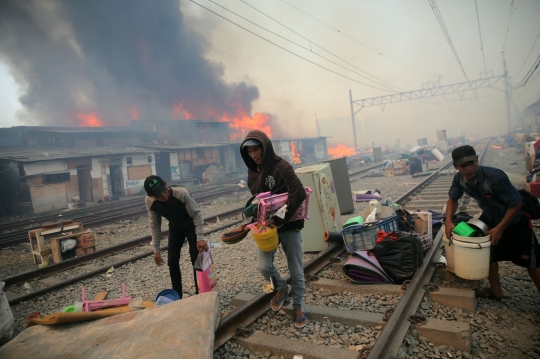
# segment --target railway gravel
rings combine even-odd
[[[406,337],[399,354],[417,358],[539,358],[540,336],[538,329],[540,322],[540,297],[532,283],[513,278],[529,278],[525,270],[503,262],[501,266],[502,283],[508,297],[499,302],[480,299],[476,314],[467,314],[455,309],[438,305],[425,298],[418,312],[429,318],[466,321],[471,324],[473,331],[471,352],[458,352],[449,347],[435,345],[411,330]],[[37,311],[45,315],[58,311],[80,299],[83,284],[90,296],[106,287],[110,290],[109,298],[121,297],[121,283],[125,282],[130,295],[152,300],[157,292],[170,286],[170,282],[167,267],[155,267],[151,256],[116,269],[112,272],[100,275],[46,294],[38,298],[26,301],[12,307],[16,323],[16,334],[22,330],[28,314]],[[218,285],[223,316],[235,309],[230,302],[240,292],[259,294],[265,281],[256,270],[256,245],[248,238],[234,245],[223,245],[217,232],[207,238],[213,246],[212,252],[219,278]],[[303,330],[295,330],[291,317],[269,311],[251,326],[268,334],[288,337],[314,343],[357,350],[374,343],[382,328],[349,327],[330,321],[312,321]],[[326,291],[307,284],[305,303],[381,313],[398,302],[400,297],[374,294],[366,295],[344,293],[331,295]],[[149,234],[146,217],[91,229],[98,233],[99,248]],[[352,190],[379,189],[384,197],[396,198],[423,179],[403,176],[366,178],[352,183]],[[36,268],[24,245],[0,250],[0,278]],[[489,153],[485,163],[506,170],[517,183],[525,176],[520,154],[513,148]],[[218,198],[201,204],[205,218],[243,204],[247,198],[247,193]],[[240,359],[269,358],[270,353],[253,353],[239,346],[232,340],[213,353],[215,358]],[[185,297],[193,295],[194,285],[186,247],[182,251],[181,267],[184,278]],[[343,279],[342,272],[328,265],[319,275],[329,279]],[[468,284],[440,277],[435,279],[440,285],[466,288]],[[285,256],[280,249],[276,256],[276,265],[282,274],[287,274]],[[10,290],[21,293],[32,290],[22,285]],[[355,213],[367,207],[367,203],[355,203]],[[27,284],[33,289],[40,285],[37,280]],[[311,258],[313,254],[305,253],[304,260]],[[488,281],[480,281],[479,286],[486,286]],[[353,215],[343,216],[344,221]],[[71,273],[81,273],[77,268]],[[107,264],[108,259],[103,259],[103,265]]]

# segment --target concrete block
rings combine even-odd
[[[12,340],[0,348],[0,358],[46,358],[50,359],[71,358],[166,358],[213,359],[214,334],[220,319],[220,306],[217,292],[209,292],[181,300],[162,306],[123,314],[93,321],[46,326],[42,325],[33,326],[25,330]]]
[[[424,295],[432,300],[432,301],[442,305],[458,308],[468,313],[474,313],[477,305],[475,294],[474,290],[466,289],[452,288],[440,287],[438,292],[433,292],[427,293]]]
[[[464,322],[450,321],[434,319],[428,319],[427,324],[422,326],[415,326],[419,336],[426,337],[431,342],[438,346],[445,345],[453,347],[457,351],[462,351],[471,352],[471,339],[472,333],[469,324]]]
[[[325,359],[329,358],[336,359],[358,359],[358,352],[345,349],[313,344],[313,343],[276,336],[270,335],[258,331],[247,338],[240,337],[237,341],[237,343],[253,352],[257,352],[261,353],[270,352],[272,356],[280,357],[291,358],[295,355],[303,355],[304,358],[315,359]]]

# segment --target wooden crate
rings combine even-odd
[[[76,223],[61,224],[57,227],[49,228],[41,228],[29,230],[28,235],[30,243],[30,249],[35,263],[40,264],[48,261],[49,256],[52,256],[54,262],[56,263],[62,261],[60,246],[60,241],[64,239],[73,238],[79,233],[83,232],[83,224],[79,222],[74,222]],[[72,232],[68,235],[62,235],[66,232]]]

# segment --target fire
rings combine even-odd
[[[139,119],[139,117],[137,109],[134,107],[132,107],[130,111],[131,120],[132,119]]]
[[[291,143],[291,149],[293,158],[293,162],[296,164],[298,164],[302,163],[301,160],[300,156],[296,150],[296,146],[292,141]]]
[[[76,115],[76,116],[79,121],[79,125],[83,127],[102,127],[103,123],[96,112],[93,112],[89,113],[80,113]]]
[[[338,146],[332,147],[328,147],[328,154],[334,158],[337,158],[347,156],[351,156],[356,155],[356,149],[352,147],[344,146],[346,145],[339,144]]]
[[[229,126],[233,129],[237,130],[236,133],[231,133],[231,140],[236,140],[241,138],[246,135],[250,131],[256,129],[266,133],[269,138],[272,138],[272,131],[270,125],[268,124],[269,116],[266,114],[261,113],[257,113],[251,117],[246,114],[236,116],[232,116],[226,115],[222,116],[220,120],[229,122]]]
[[[173,103],[172,115],[174,119],[186,119],[188,120],[193,118],[194,117],[192,113],[191,113],[185,109],[184,108],[183,101],[182,101],[178,103]]]

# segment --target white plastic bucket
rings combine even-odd
[[[447,268],[450,272],[454,273],[454,254],[452,246],[449,245],[449,240],[444,233],[442,238],[444,242],[445,250],[445,255],[447,262]],[[443,233],[444,231],[444,225],[443,227]]]
[[[490,254],[490,250],[491,242],[487,236],[488,241],[481,243],[470,243],[457,240],[455,234],[451,245],[453,248],[454,273],[459,277],[470,280],[476,280],[485,279],[489,277]]]
[[[489,241],[490,241],[490,236],[478,237],[467,237],[461,236],[455,233],[452,233],[453,240],[454,239],[462,242],[473,243],[483,243]]]

